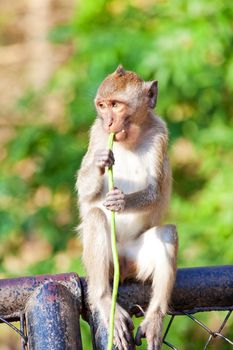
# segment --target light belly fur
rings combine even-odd
[[[116,145],[114,149],[115,164],[113,168],[114,180],[114,185],[125,193],[128,194],[143,190],[147,187],[150,174],[148,165],[148,161],[145,156],[140,155],[124,149],[120,146]],[[143,230],[145,221],[145,213],[137,211],[138,212],[122,213],[116,213],[116,218],[117,238],[119,242],[129,241],[135,238]],[[103,196],[98,204],[98,205],[105,213],[107,217],[109,225],[110,225],[111,212],[104,207],[102,203],[104,200],[105,194],[108,192],[107,173],[105,175]]]

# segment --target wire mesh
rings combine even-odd
[[[168,316],[169,320],[163,336],[163,342],[166,347],[175,350],[182,350],[182,346],[177,346],[173,344],[173,340],[170,340],[169,337],[170,331],[174,325],[176,317],[187,317],[192,321],[206,333],[207,337],[206,341],[201,349],[205,350],[209,350],[211,344],[216,340],[214,339],[220,338],[229,345],[229,349],[233,347],[233,341],[223,334],[224,329],[229,321],[232,314],[232,310],[227,310],[224,319],[216,330],[212,330],[202,321],[192,314],[184,312],[180,315],[174,315]],[[10,327],[12,331],[16,332],[21,339],[21,350],[27,350],[27,333],[25,319],[25,315],[21,313],[20,318],[20,328],[15,327],[12,323],[0,316],[0,322],[4,323]],[[184,344],[183,347],[187,348],[187,344]]]
[[[216,331],[211,330],[210,328],[196,317],[193,315],[186,312],[182,312],[182,316],[185,316],[192,320],[192,321],[208,334],[208,337],[206,341],[203,345],[203,350],[205,350],[209,348],[210,343],[212,343],[216,338],[220,338],[226,342],[229,346],[233,347],[233,341],[231,340],[226,336],[222,333],[223,330],[229,320],[232,313],[232,310],[227,310],[227,312],[224,318],[219,327]],[[181,315],[177,316],[173,315],[170,318],[163,337],[163,343],[168,347],[174,350],[180,350],[183,348],[181,347],[179,348],[175,346],[168,341],[167,342],[167,337],[169,337],[169,332],[171,329],[173,324],[176,317],[181,317]]]
[[[11,322],[4,318],[5,317],[0,316],[0,322],[5,324],[13,330],[11,331],[13,331],[19,335],[20,339],[21,349],[23,350],[27,350],[27,346],[28,340],[26,332],[26,330],[25,315],[22,313],[19,320],[20,322],[20,328],[18,328]]]

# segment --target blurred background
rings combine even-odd
[[[230,1],[209,0],[94,0],[77,1],[73,0],[0,0],[1,9],[0,18],[0,196],[0,278],[46,273],[53,273],[74,271],[80,274],[84,274],[80,258],[81,246],[74,229],[78,222],[78,212],[74,187],[76,174],[88,143],[88,130],[95,117],[93,101],[97,87],[104,77],[122,63],[126,69],[135,71],[146,80],[157,79],[159,83],[157,113],[166,120],[170,133],[169,153],[173,170],[173,193],[170,211],[166,221],[177,225],[180,239],[180,246],[178,262],[179,267],[225,264],[233,264],[233,108],[232,103],[233,81],[233,7]],[[206,335],[187,320],[179,319],[169,338],[180,349],[199,349]],[[19,345],[11,330],[0,326],[0,350],[19,350]],[[200,316],[213,328],[217,328],[222,315],[212,313]],[[84,349],[91,349],[87,327],[83,324]],[[230,349],[220,341],[215,342],[211,349]],[[233,332],[228,325],[225,333],[232,338]]]

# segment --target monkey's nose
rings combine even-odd
[[[113,123],[113,121],[114,120],[110,119],[108,121],[108,126],[111,127]]]

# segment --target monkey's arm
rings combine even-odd
[[[146,189],[136,192],[128,194],[125,195],[125,208],[123,208],[127,211],[133,211],[137,209],[141,209],[146,208],[154,204],[158,198],[159,194],[157,191],[156,186],[152,185],[148,185]]]
[[[80,204],[81,206],[84,200],[85,203],[90,202],[96,198],[101,192],[103,187],[105,167],[110,166],[114,164],[114,157],[112,151],[105,149],[107,144],[107,135],[102,130],[100,126],[100,120],[96,119],[96,120],[91,129],[90,136],[90,140],[87,152],[83,159],[80,170],[79,169],[77,180],[76,187],[78,194]]]
[[[82,200],[86,200],[90,201],[94,199],[98,194],[101,191],[103,183],[103,175],[102,175],[100,170],[94,163],[94,155],[90,154],[93,152],[89,151],[91,152],[87,152],[86,156],[84,158],[82,163],[81,168],[78,173],[77,181],[76,186],[78,193],[80,203]]]
[[[105,172],[105,168],[114,165],[114,157],[112,151],[107,149],[97,150],[94,152],[90,149],[84,158],[81,168],[79,172],[77,183],[77,188],[80,199],[92,200],[102,191],[103,183],[103,176]]]

